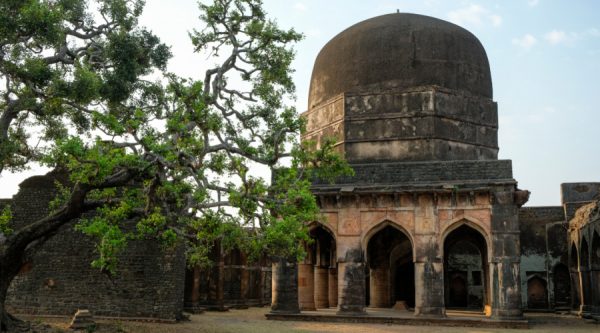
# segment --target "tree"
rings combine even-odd
[[[71,182],[59,186],[61,194],[53,203],[53,212],[45,218],[19,230],[10,230],[9,213],[4,217],[4,239],[0,245],[0,306],[3,306],[7,288],[26,257],[35,252],[36,244],[41,243],[60,227],[90,209],[97,210],[92,217],[80,220],[76,228],[96,237],[99,256],[92,265],[112,274],[117,273],[118,253],[124,250],[128,239],[143,237],[161,240],[167,247],[185,243],[191,264],[206,263],[211,245],[217,239],[227,247],[240,247],[252,254],[264,253],[291,258],[303,256],[301,241],[308,240],[305,222],[317,219],[319,210],[310,189],[311,181],[317,178],[331,179],[352,172],[347,164],[333,152],[333,142],[326,142],[318,149],[311,143],[300,144],[297,139],[305,124],[294,108],[286,104],[294,92],[290,66],[294,53],[290,45],[302,37],[293,30],[283,30],[267,18],[260,0],[217,0],[209,5],[199,4],[206,28],[189,34],[197,52],[209,52],[217,63],[206,70],[203,80],[184,79],[171,74],[165,74],[164,84],[149,83],[138,78],[150,67],[125,64],[126,68],[145,68],[123,79],[126,92],[120,95],[109,88],[95,88],[96,94],[74,102],[60,96],[59,119],[70,119],[69,124],[77,129],[94,129],[99,135],[88,139],[58,124],[61,134],[48,149],[31,149],[13,130],[6,140],[19,143],[5,153],[5,166],[20,167],[33,157],[50,166],[67,168]],[[112,76],[96,72],[95,62],[85,54],[73,59],[73,81],[79,76],[93,76],[92,87],[103,87]],[[128,35],[145,36],[156,56],[142,64],[160,68],[168,52],[152,35],[136,32],[132,23]],[[54,99],[44,96],[35,99],[41,111],[48,109]],[[137,222],[135,231],[124,231],[123,221],[134,217]],[[43,81],[35,90],[55,92],[50,81]],[[62,93],[68,96],[77,85],[66,82]],[[128,15],[139,15],[140,7],[125,7]],[[130,53],[113,64],[135,62]],[[12,320],[2,308],[2,321],[7,328]],[[53,133],[55,123],[44,123],[47,132]],[[121,1],[104,2],[113,6]]]

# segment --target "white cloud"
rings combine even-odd
[[[293,7],[296,10],[301,12],[305,12],[307,10],[307,6],[304,3],[300,2],[296,2]]]
[[[564,31],[556,30],[552,30],[544,35],[545,40],[546,40],[551,44],[555,45],[566,41],[567,39],[567,35]]]
[[[534,7],[538,5],[539,4],[539,0],[528,0],[528,2],[527,2],[530,7]]]
[[[501,26],[502,21],[502,17],[496,14],[491,13],[489,10],[482,6],[477,4],[471,4],[466,7],[451,11],[447,15],[449,20],[459,25],[466,25],[479,26],[485,23],[491,23],[495,27]]]
[[[528,50],[532,47],[537,43],[537,39],[533,36],[530,34],[526,34],[520,38],[516,38],[512,39],[512,43],[526,50]]]
[[[556,30],[556,29],[549,32],[544,35],[544,39],[548,42],[553,45],[564,44],[570,44],[580,38],[585,36],[585,34],[573,33],[575,32],[568,33],[561,30]]]

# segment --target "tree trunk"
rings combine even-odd
[[[19,323],[23,323],[22,322],[7,312],[5,307],[5,303],[8,289],[12,280],[17,275],[11,271],[15,270],[6,271],[6,267],[0,267],[0,332],[9,332],[15,330]]]

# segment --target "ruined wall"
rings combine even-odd
[[[14,312],[40,314],[71,315],[78,309],[88,309],[97,316],[149,317],[174,320],[180,317],[183,307],[183,295],[185,272],[185,257],[182,249],[164,250],[154,241],[132,241],[123,255],[119,258],[118,275],[114,277],[104,274],[90,266],[91,261],[97,257],[94,248],[94,241],[73,228],[74,222],[66,225],[53,237],[45,243],[31,261],[22,268],[21,272],[13,282],[9,291],[7,304]],[[27,179],[20,186],[20,191],[13,197],[12,206],[14,221],[19,226],[25,225],[45,216],[48,210],[48,203],[54,196],[54,179],[64,177],[53,173],[46,176],[38,176]]]
[[[600,200],[593,200],[593,201],[580,207],[575,213],[573,218],[569,222],[568,245],[569,243],[569,265],[572,281],[574,285],[572,296],[575,301],[573,307],[582,317],[594,317],[600,320]]]
[[[562,275],[562,269],[568,266],[567,228],[565,220],[563,207],[557,206],[550,207],[522,207],[519,212],[520,226],[521,260],[521,287],[523,308],[538,309],[563,308],[567,306],[570,301],[570,297],[562,291],[570,286],[564,284],[569,282]]]

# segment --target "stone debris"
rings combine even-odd
[[[408,311],[409,309],[409,308],[405,301],[397,301],[393,307],[394,310],[403,311]]]
[[[70,329],[74,330],[87,329],[88,327],[95,326],[95,321],[94,323],[93,317],[89,310],[85,309],[79,309],[75,314],[69,326]]]

